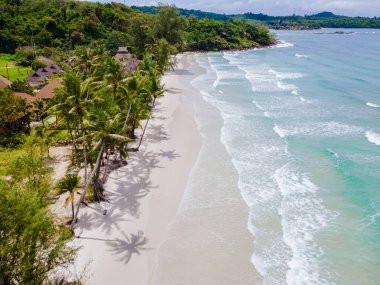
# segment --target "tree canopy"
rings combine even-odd
[[[163,38],[179,50],[191,50],[195,47],[193,43],[186,40],[191,39],[196,39],[200,32],[202,38],[210,37],[203,31],[213,29],[220,40],[230,29],[232,25],[224,26],[222,22],[214,17],[213,21],[200,21],[195,24],[199,20],[194,17],[188,21],[186,17],[182,17],[175,6],[160,6],[156,8],[156,15],[148,14],[138,11],[119,3],[98,3],[67,0],[20,0],[16,1],[0,0],[0,52],[14,53],[18,47],[24,46],[39,47],[57,47],[67,51],[77,45],[87,45],[93,42],[104,42],[108,49],[115,51],[118,46],[128,46],[132,52],[142,56],[146,48],[153,45],[159,40]],[[247,38],[241,30],[247,29],[247,23],[235,22],[234,26],[239,26],[240,31],[234,35],[235,39],[231,41],[226,37],[227,44],[221,44],[199,45],[212,50],[219,48],[243,48],[248,46]],[[256,44],[265,45],[271,44],[274,40],[258,41],[250,36],[249,40],[254,47]],[[264,31],[269,35],[269,31],[262,29]],[[213,27],[219,25],[218,30]]]

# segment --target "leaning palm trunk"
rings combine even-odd
[[[103,188],[100,177],[100,168],[103,156],[104,151],[103,147],[100,151],[100,161],[95,174],[93,178],[93,184],[95,193],[99,201],[102,199],[101,194],[103,190]],[[104,142],[101,144],[104,145]]]
[[[145,126],[144,127],[143,132],[140,139],[139,144],[137,148],[138,151],[140,147],[141,146],[144,135],[145,135],[146,129],[151,118],[151,114],[146,122]]]
[[[81,203],[83,202],[85,195],[86,192],[92,181],[96,171],[100,168],[101,157],[103,153],[104,147],[104,143],[101,147],[99,154],[96,161],[95,166],[90,175],[90,176],[86,182],[86,183],[82,191],[82,193],[79,201],[78,202],[77,208],[73,219],[70,227],[73,234],[74,234],[74,228],[75,222],[77,219],[79,212]]]
[[[129,117],[132,105],[133,104],[129,104],[129,107],[127,115],[125,121],[124,120],[123,130],[125,130]]]
[[[75,217],[74,202],[75,196],[74,198],[74,193],[70,193],[71,206],[72,210],[72,218],[71,222],[73,221]]]
[[[83,147],[84,157],[84,164],[85,170],[84,168],[85,172],[85,181],[87,181],[87,157],[86,146]]]

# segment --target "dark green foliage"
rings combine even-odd
[[[119,3],[96,3],[83,1],[65,0],[30,0],[10,1],[0,0],[0,52],[13,53],[17,50],[17,61],[24,65],[30,65],[35,58],[35,51],[39,54],[46,54],[46,48],[58,48],[62,50],[68,50],[77,45],[88,45],[94,42],[103,42],[110,51],[115,52],[117,47],[128,45],[131,51],[141,57],[147,49],[163,38],[171,45],[175,46],[178,51],[199,48],[192,41],[189,45],[185,39],[197,39],[198,34],[193,32],[194,24],[191,28],[190,35],[188,35],[187,22],[186,18],[179,15],[192,16],[194,22],[209,16],[214,22],[199,22],[200,29],[213,28],[214,25],[224,25],[218,20],[227,20],[227,16],[198,11],[179,9],[173,6],[160,6],[153,9],[156,15],[142,13]],[[219,37],[214,40],[201,38],[210,44],[201,44],[205,50],[211,50],[225,48],[241,48],[252,47],[258,44],[271,44],[247,38],[240,33],[231,39],[222,40],[222,33],[228,33],[217,28],[211,35]],[[246,23],[239,28],[245,30]],[[242,22],[234,22],[239,26]],[[203,27],[208,25],[212,27]]]
[[[11,133],[4,135],[0,135],[0,146],[3,147],[8,148],[12,148],[16,147],[20,145],[24,142],[25,136],[24,134],[20,133]]]
[[[225,22],[207,19],[197,20],[193,17],[188,18],[189,25],[187,31],[187,45],[190,50],[201,50],[205,51],[214,50],[212,51],[227,49],[237,49],[266,46],[274,43],[274,39],[267,29],[262,26],[250,24],[244,21],[236,21],[232,20]]]

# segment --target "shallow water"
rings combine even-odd
[[[239,175],[238,185],[243,198],[250,208],[249,227],[255,247],[251,261],[262,276],[265,284],[380,284],[380,241],[380,79],[380,30],[355,30],[355,34],[317,34],[313,31],[279,31],[277,37],[284,42],[274,48],[249,51],[200,54],[196,56],[197,63],[208,72],[192,82],[205,100],[218,109],[223,119],[220,140],[226,148]]]

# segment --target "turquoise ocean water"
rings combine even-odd
[[[207,72],[193,82],[205,100],[220,110],[223,121],[221,141],[225,146],[239,175],[239,189],[250,210],[248,225],[255,247],[251,261],[264,278],[264,284],[361,284],[370,285],[380,284],[380,30],[350,30],[351,34],[331,34],[337,30],[326,29],[321,31],[279,31],[276,37],[283,42],[273,48],[250,51],[215,53],[197,55],[196,60]]]

